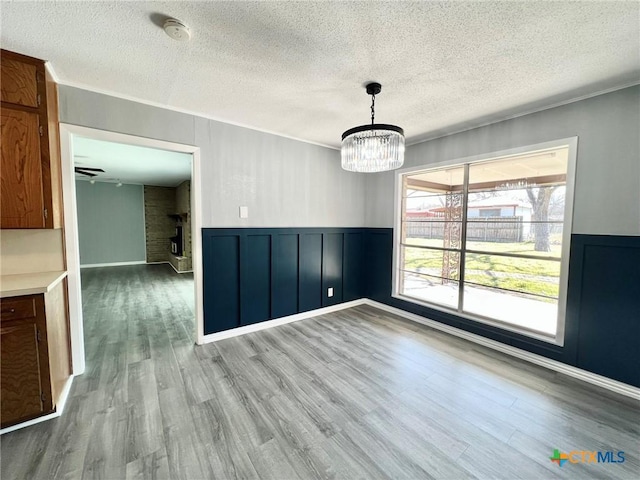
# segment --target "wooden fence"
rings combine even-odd
[[[511,216],[509,217],[474,217],[468,218],[467,229],[467,239],[473,241],[502,242],[506,243],[526,241],[524,227],[521,216]],[[444,235],[445,222],[438,218],[434,218],[433,221],[411,221],[411,217],[408,215],[405,225],[407,237],[418,238],[443,239]]]

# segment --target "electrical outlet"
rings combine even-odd
[[[328,288],[328,297],[333,297],[334,293],[334,291],[333,287],[329,287],[331,288]]]

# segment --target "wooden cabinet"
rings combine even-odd
[[[11,56],[5,59],[5,52],[3,52],[3,60],[0,66],[2,81],[0,88],[1,92],[1,100],[8,103],[38,108],[38,93],[37,76],[38,74],[37,63],[29,62],[18,58],[12,59]]]
[[[0,56],[1,140],[0,144],[1,158],[0,172],[1,184],[0,213],[0,228],[9,229],[40,228],[61,228],[62,214],[57,96],[56,86],[46,71],[43,61],[2,50]]]
[[[68,328],[65,298],[66,282],[62,281],[46,293],[42,294],[5,298],[0,300],[0,353],[1,360],[0,379],[0,393],[1,397],[0,420],[2,428],[52,412],[67,380],[71,373],[68,343]]]
[[[42,341],[42,332],[46,330],[46,322],[42,295],[1,300],[0,346],[1,368],[0,375],[2,427],[38,416],[52,409],[50,388],[47,384],[48,366],[45,360],[49,357],[47,343]]]

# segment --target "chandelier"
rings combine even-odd
[[[404,159],[405,142],[403,129],[395,125],[381,124],[375,124],[375,96],[381,92],[381,83],[371,83],[366,86],[366,93],[372,97],[371,110],[371,124],[358,126],[345,131],[342,135],[342,145],[341,150],[342,168],[349,171],[358,172],[378,172],[396,169],[403,165]]]

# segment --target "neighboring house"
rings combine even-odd
[[[516,199],[492,198],[482,200],[473,202],[468,205],[468,210],[467,214],[469,218],[478,217],[508,217],[521,216],[523,222],[529,222],[531,219],[531,207],[528,202],[524,202]],[[423,211],[415,211],[416,218],[430,217],[428,216],[437,217],[442,216],[447,207],[436,207]],[[414,212],[410,213],[414,216]]]
[[[487,199],[480,201],[471,203],[468,207],[467,218],[482,217],[521,217],[521,222],[531,222],[532,207],[527,203],[515,201],[506,203],[496,203],[496,199]]]

